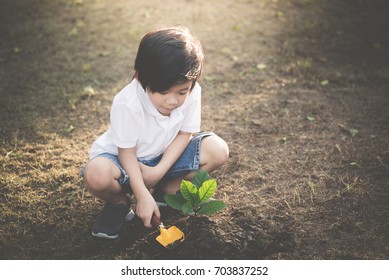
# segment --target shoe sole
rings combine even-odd
[[[114,235],[108,235],[104,233],[98,232],[100,233],[94,233],[92,230],[92,235],[95,237],[109,239],[116,239],[118,238],[118,234]]]
[[[100,238],[111,239],[116,239],[118,238],[118,234],[114,235],[109,235],[105,233],[100,232],[96,233],[92,231],[92,236]],[[127,215],[125,217],[125,221],[130,221],[136,216],[133,210],[131,209]]]

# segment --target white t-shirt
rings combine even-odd
[[[159,113],[138,80],[133,79],[131,83],[122,89],[115,97],[111,108],[109,129],[96,140],[92,145],[90,152],[90,159],[102,153],[110,153],[118,156],[118,148],[129,148],[136,147],[137,159],[151,159],[162,154],[168,146],[175,138],[179,131],[195,133],[200,131],[201,117],[201,86],[197,83],[183,104],[171,112],[170,116],[165,116]]]

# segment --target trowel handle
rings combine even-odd
[[[160,227],[161,225],[163,226],[160,220],[160,218],[158,218],[154,213],[151,219],[151,224],[156,227]]]

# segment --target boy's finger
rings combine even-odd
[[[159,226],[161,222],[160,223],[160,219],[161,218],[157,217],[154,213],[151,219],[151,223],[152,225],[157,227],[158,226]]]
[[[150,224],[150,220],[146,219],[144,221],[144,225],[146,228],[150,228],[153,226]]]
[[[161,216],[160,211],[158,206],[157,206],[154,211],[153,215],[154,215],[158,218],[162,217]]]

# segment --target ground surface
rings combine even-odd
[[[384,1],[316,0],[166,1],[162,6],[160,1],[25,0],[1,2],[0,17],[0,259],[389,259],[389,115],[389,59],[388,6]],[[96,240],[90,233],[94,219],[102,205],[85,190],[78,174],[88,155],[89,146],[108,126],[110,105],[115,94],[131,79],[133,63],[138,43],[144,33],[157,27],[178,24],[188,26],[202,42],[206,53],[206,65],[201,84],[203,88],[203,130],[213,130],[229,143],[231,154],[227,166],[211,175],[220,184],[216,196],[228,204],[225,210],[211,217],[186,217],[171,209],[162,210],[165,225],[176,225],[185,232],[187,239],[172,251],[166,250],[156,243],[157,230],[143,229],[139,220],[123,225],[117,241]]]

